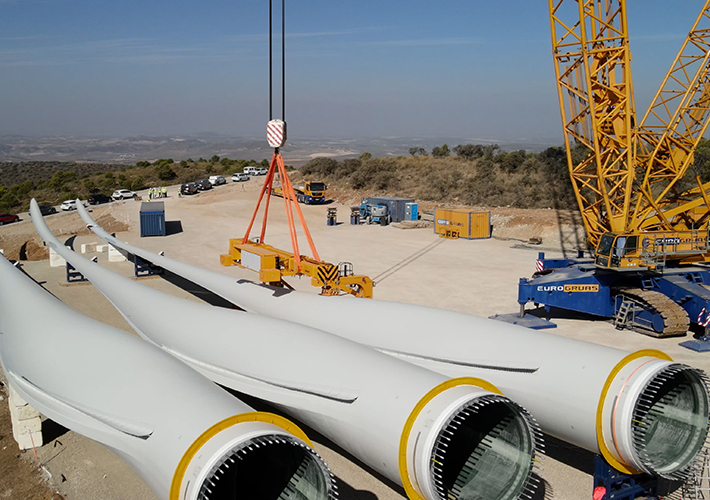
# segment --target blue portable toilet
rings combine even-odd
[[[166,232],[165,213],[164,202],[142,202],[140,209],[140,233],[141,237],[152,236],[165,236]]]
[[[405,220],[414,221],[419,220],[418,211],[418,203],[405,203]]]

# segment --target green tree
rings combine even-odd
[[[419,156],[428,156],[428,155],[427,151],[423,148],[419,147],[413,147],[409,149],[409,154],[414,157]]]
[[[432,150],[432,156],[437,158],[446,157],[450,156],[450,151],[448,146],[445,142],[441,147],[434,147]]]
[[[484,148],[480,145],[467,144],[465,145],[459,145],[453,148],[453,153],[462,158],[469,160],[477,159],[484,156]]]
[[[161,163],[154,167],[155,174],[162,180],[170,180],[175,178],[176,176],[175,172],[172,169],[167,163]]]
[[[514,171],[523,165],[527,157],[527,154],[525,150],[520,150],[507,153],[503,152],[499,154],[495,158],[495,162],[499,164],[503,170],[510,172]]]
[[[214,155],[210,158],[209,162],[214,164],[220,162],[220,158],[218,155]]]
[[[145,184],[144,180],[142,176],[136,176],[131,182],[130,190],[136,191],[141,190],[145,188]]]
[[[85,178],[82,183],[84,187],[89,193],[93,193],[96,189],[96,186],[92,178]]]
[[[370,160],[372,158],[372,154],[369,152],[363,152],[363,153],[359,155],[358,159],[362,161]]]
[[[13,210],[19,206],[21,202],[14,194],[10,192],[6,192],[0,199],[0,210],[7,212],[15,211]]]
[[[104,178],[101,182],[101,189],[104,194],[109,194],[114,190],[115,184],[115,180],[112,178]]]
[[[188,166],[188,162],[184,160],[181,160],[180,162],[180,166],[184,168],[187,168]]]

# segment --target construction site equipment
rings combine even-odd
[[[360,219],[365,220],[367,224],[378,224],[385,226],[389,224],[390,220],[389,211],[387,205],[376,205],[364,203],[360,207]]]
[[[411,219],[407,219],[406,212],[406,205],[408,204],[415,203],[413,199],[393,197],[370,197],[368,198],[362,198],[361,205],[379,205],[386,206],[388,210],[389,220],[391,222],[400,222],[403,220],[413,220]]]
[[[337,208],[328,208],[327,211],[327,225],[329,226],[333,226],[337,225]]]
[[[606,462],[601,456],[597,455],[594,462],[593,486],[595,491],[599,488],[604,488],[606,494],[599,499],[602,500],[634,500],[638,498],[643,498],[649,500],[655,500],[658,483],[658,479],[646,474],[627,474],[617,471]]]
[[[166,230],[165,209],[164,202],[142,202],[140,209],[140,237],[153,236],[166,236]]]
[[[309,204],[319,204],[327,202],[326,191],[327,187],[325,183],[318,181],[307,181],[302,185],[293,186],[293,190],[298,203]],[[283,197],[283,189],[280,187],[273,187],[270,192],[273,195]]]
[[[365,298],[372,298],[373,282],[369,277],[361,275],[341,275],[338,266],[321,260],[316,249],[300,207],[297,202],[280,153],[276,150],[273,157],[253,215],[243,238],[229,240],[229,253],[220,256],[220,263],[225,266],[235,265],[258,272],[261,282],[285,286],[289,285],[282,280],[286,276],[310,276],[312,286],[320,287],[322,295],[336,295],[342,292]],[[284,191],[284,200],[292,246],[292,252],[285,251],[264,243],[269,206],[270,197],[266,196],[261,232],[257,240],[250,240],[249,236],[265,193],[271,190],[277,171]],[[311,250],[313,257],[300,255],[295,223],[294,207]]]
[[[654,336],[685,335],[690,322],[705,326],[710,307],[710,239],[708,233],[710,183],[702,183],[697,171],[688,176],[695,149],[710,121],[710,2],[706,2],[643,119],[636,120],[631,76],[625,0],[612,0],[603,3],[592,0],[549,0],[553,50],[569,170],[590,247],[594,247],[593,259],[539,260],[534,278],[520,282],[518,302],[523,306],[528,302],[611,318],[619,328],[629,328]],[[683,188],[680,181],[693,179],[695,187]]]
[[[317,251],[299,204],[299,196],[306,196],[306,191],[301,190],[299,195],[292,185],[287,173],[280,149],[286,142],[285,102],[285,24],[282,17],[282,84],[281,89],[282,119],[273,119],[273,74],[271,18],[271,1],[270,4],[269,59],[269,121],[267,125],[267,141],[274,151],[256,206],[243,238],[229,240],[228,253],[220,256],[220,263],[224,266],[235,265],[258,272],[262,282],[291,288],[283,279],[286,276],[310,276],[312,286],[321,287],[321,295],[335,295],[345,293],[365,298],[372,298],[373,282],[369,277],[362,275],[342,275],[339,271],[339,266],[321,260]],[[292,247],[290,252],[276,248],[265,243],[266,231],[271,194],[278,194],[283,197]],[[294,208],[311,251],[312,257],[300,255],[294,212]],[[266,194],[261,230],[258,239],[250,239],[250,233]],[[316,193],[320,193],[320,199],[325,200],[325,187],[323,183],[310,182],[305,184],[311,189],[309,197],[313,200]],[[273,187],[277,176],[280,188]],[[282,12],[285,5],[282,1]],[[322,191],[314,190],[322,187]]]
[[[488,238],[491,236],[490,221],[490,212],[484,212],[461,209],[435,209],[434,216],[434,232],[442,237],[474,239]]]
[[[355,207],[351,207],[350,218],[350,224],[353,225],[358,225],[360,222],[360,208],[361,207],[357,206]]]

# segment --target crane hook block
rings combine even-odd
[[[274,148],[278,148],[282,147],[285,143],[287,138],[286,131],[286,124],[283,120],[279,119],[270,120],[267,124],[267,140],[270,147]]]

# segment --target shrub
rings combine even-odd
[[[131,190],[136,191],[144,189],[146,187],[145,184],[144,180],[142,176],[137,176],[131,181],[130,188]]]
[[[160,163],[154,167],[154,171],[160,180],[170,180],[175,178],[176,176],[175,172],[172,169],[167,163]]]
[[[432,156],[436,158],[439,158],[446,157],[450,156],[450,152],[449,148],[447,144],[443,144],[441,147],[434,147],[432,150]]]

